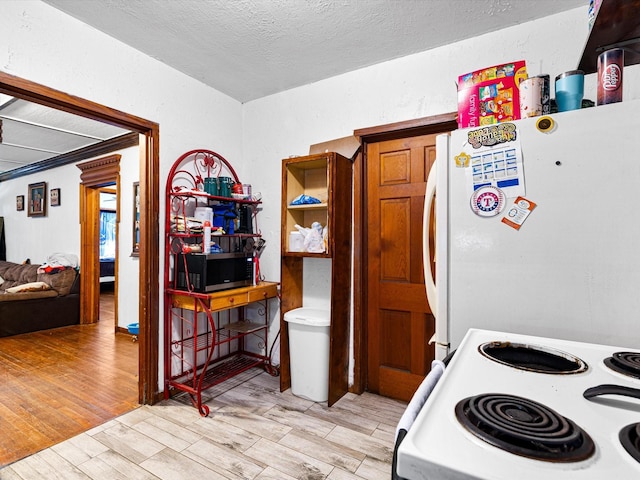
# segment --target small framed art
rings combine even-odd
[[[46,215],[46,182],[41,182],[28,185],[28,208],[27,212],[29,217],[42,216]]]
[[[51,189],[50,194],[50,205],[53,206],[59,206],[61,203],[60,188],[54,188],[56,189]]]
[[[24,195],[20,195],[16,197],[16,210],[19,211],[23,211],[24,209]]]
[[[131,256],[135,257],[139,256],[140,248],[140,187],[139,182],[134,182],[133,187],[133,247]]]

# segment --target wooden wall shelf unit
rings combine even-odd
[[[578,68],[588,74],[597,72],[597,58],[601,52],[614,48],[625,48],[625,65],[628,66],[640,63],[640,0],[603,0],[600,6],[581,58]]]
[[[303,271],[305,258],[321,258],[331,262],[331,275],[329,395],[328,402],[329,407],[348,391],[349,327],[350,322],[352,227],[352,164],[350,160],[334,152],[291,158],[282,160],[281,294],[280,323],[281,344],[280,385],[282,391],[291,387],[288,329],[283,315],[287,312],[303,306]],[[289,251],[289,232],[296,231],[295,224],[309,228],[314,221],[329,228],[324,253],[294,252]],[[303,193],[318,199],[321,203],[302,206],[291,206],[292,200]]]
[[[193,215],[197,206],[212,207],[221,206],[225,211],[225,222],[234,221],[227,218],[227,209],[236,210],[250,216],[250,224],[245,223],[242,233],[232,233],[232,226],[226,222],[226,232],[210,236],[226,253],[238,254],[244,263],[247,258],[249,266],[255,264],[261,245],[256,219],[257,208],[260,202],[250,198],[211,195],[203,191],[205,178],[227,177],[239,184],[237,175],[229,163],[220,155],[208,150],[194,150],[184,154],[174,164],[167,179],[165,226],[165,269],[164,284],[165,302],[164,331],[164,356],[165,400],[174,392],[185,392],[203,417],[209,414],[209,407],[202,402],[202,392],[207,389],[255,366],[262,366],[273,375],[278,371],[272,367],[267,353],[269,300],[278,297],[278,283],[261,281],[255,274],[250,276],[249,284],[230,288],[218,285],[210,292],[207,283],[199,283],[198,272],[189,271],[189,259],[194,260],[199,256],[204,257],[202,223]]]

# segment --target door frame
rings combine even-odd
[[[139,366],[138,395],[140,404],[153,404],[158,400],[159,340],[159,292],[160,288],[159,263],[159,242],[160,234],[158,217],[159,205],[159,125],[154,122],[119,111],[0,71],[0,92],[59,110],[117,126],[139,134],[140,229],[139,282],[139,315],[140,331],[138,336],[139,344]],[[158,279],[155,282],[147,279]]]
[[[349,388],[351,392],[360,394],[367,389],[367,325],[366,316],[368,297],[367,274],[368,266],[367,262],[368,256],[367,242],[368,234],[368,206],[367,177],[367,150],[368,144],[417,136],[440,133],[445,133],[457,129],[457,112],[443,114],[373,127],[355,130],[353,135],[360,140],[360,153],[354,163],[354,217],[353,221],[354,229],[354,323],[353,335],[354,349],[354,384]]]
[[[99,224],[100,208],[100,196],[106,185],[115,185],[114,191],[119,203],[120,181],[120,154],[114,154],[75,165],[82,171],[80,178],[80,230],[81,246],[80,255],[81,287],[80,324],[88,324],[98,322],[100,314],[100,267],[99,248],[100,228]],[[118,246],[116,241],[116,261],[114,266],[116,278],[115,301],[115,318],[117,326],[117,276],[118,264],[117,260]],[[116,238],[118,238],[120,208],[116,209]]]

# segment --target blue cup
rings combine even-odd
[[[555,80],[555,88],[556,102],[559,112],[569,111],[581,108],[582,101],[584,94],[584,72],[580,70],[576,70],[563,73],[557,76]]]

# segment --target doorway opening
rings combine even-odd
[[[108,302],[109,308],[109,319],[113,321],[114,333],[120,331],[118,326],[117,289],[118,284],[116,275],[119,256],[118,252],[119,236],[119,199],[115,188],[108,187],[100,189],[99,219],[99,237],[98,241],[99,255],[99,262],[100,306],[99,321],[104,321],[106,316],[103,307]],[[105,302],[105,297],[111,301]]]
[[[139,297],[138,317],[139,321],[139,357],[138,396],[140,404],[153,404],[158,398],[159,332],[159,235],[159,225],[156,214],[159,210],[159,124],[23,79],[0,71],[0,93],[26,100],[87,118],[111,124],[137,133],[139,138],[140,228],[139,263],[140,279],[138,283]],[[99,285],[87,282],[87,290],[82,291],[81,308],[81,323],[91,323],[91,316],[97,317]],[[98,251],[96,247],[94,254],[92,248],[89,260],[94,262],[93,269],[98,262]],[[93,194],[86,197],[96,206],[100,203]],[[84,299],[85,294],[91,296],[86,303]],[[87,239],[81,238],[81,245]],[[81,191],[81,198],[85,196]]]

